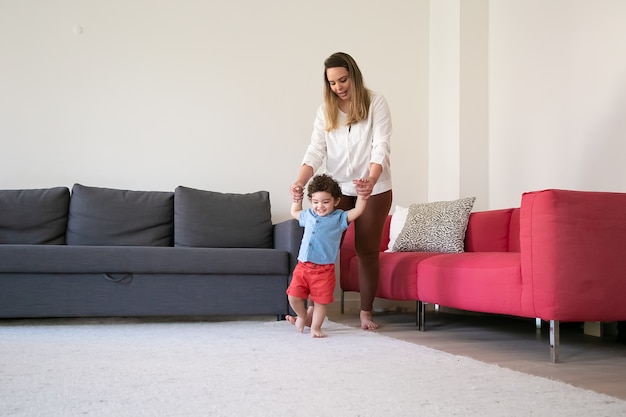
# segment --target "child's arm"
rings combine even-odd
[[[367,203],[367,200],[365,199],[361,196],[357,196],[355,207],[347,211],[347,219],[349,223],[356,219],[363,213]]]
[[[300,218],[300,214],[303,209],[302,202],[302,200],[298,201],[293,201],[291,207],[291,215],[297,220],[301,219]]]

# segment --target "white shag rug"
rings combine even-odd
[[[611,416],[626,415],[626,401],[574,387],[563,383],[525,374],[327,321],[325,327],[328,338],[312,339],[309,334],[297,334],[293,326],[283,321],[200,321],[80,320],[12,321],[0,323],[0,416],[133,416],[266,416],[270,417],[321,416],[364,417],[437,416]]]

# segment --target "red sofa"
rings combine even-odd
[[[550,322],[551,361],[558,362],[559,322],[598,321],[626,321],[626,193],[592,192],[549,189],[522,194],[521,208],[482,211],[471,213],[465,237],[465,252],[452,254],[405,252],[387,252],[391,215],[387,219],[380,250],[380,281],[377,296],[384,299],[417,301],[419,330],[424,330],[424,302],[458,309],[542,319]],[[340,283],[342,291],[359,291],[357,259],[354,248],[354,233],[352,225],[347,231],[340,252]]]

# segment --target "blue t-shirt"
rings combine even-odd
[[[339,209],[335,210],[330,214],[325,216],[319,216],[311,209],[301,211],[299,221],[300,226],[304,227],[304,234],[297,259],[302,262],[310,262],[318,264],[334,264],[339,253],[339,248],[343,232],[348,228],[347,212]]]

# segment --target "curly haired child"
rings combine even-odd
[[[288,316],[287,320],[296,325],[297,332],[302,332],[310,319],[311,336],[315,338],[326,337],[321,328],[326,315],[327,305],[334,301],[335,275],[335,262],[337,258],[342,237],[349,224],[363,213],[367,200],[359,196],[356,201],[355,207],[347,211],[336,209],[343,194],[339,185],[330,175],[322,174],[313,177],[307,186],[307,194],[312,207],[303,211],[302,200],[294,201],[291,207],[291,214],[304,228],[304,233],[298,256],[298,263],[294,270],[292,280],[287,290],[289,302],[297,317]],[[308,297],[314,304],[308,311],[304,304]]]

